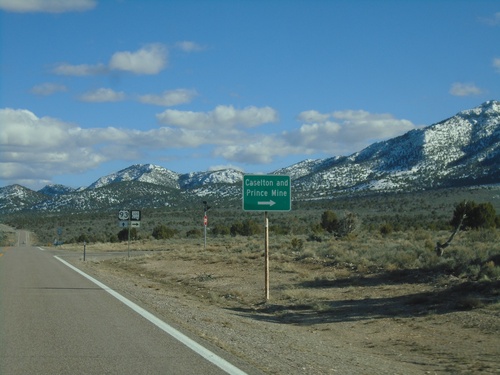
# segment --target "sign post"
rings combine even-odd
[[[118,214],[119,226],[123,228],[128,228],[128,257],[130,257],[130,228],[133,227],[135,228],[140,227],[141,214],[141,210],[120,210]]]
[[[265,215],[265,236],[264,240],[265,262],[265,298],[269,301],[269,288],[270,284],[269,279],[269,232],[268,211],[291,211],[291,178],[287,175],[244,175],[242,187],[242,205],[244,211],[264,211]]]
[[[207,212],[210,208],[210,206],[208,206],[208,202],[207,201],[203,201],[204,209],[204,217],[203,221],[204,231],[204,250],[206,250],[207,240],[207,233],[208,219]]]
[[[264,243],[265,251],[265,296],[266,300],[269,300],[270,296],[270,286],[269,265],[269,230],[268,213],[269,212],[265,211],[265,239]]]

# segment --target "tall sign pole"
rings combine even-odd
[[[131,228],[130,230],[131,224],[131,217],[129,213],[128,224],[128,258],[130,258],[130,232]]]
[[[270,287],[269,264],[269,230],[268,211],[291,211],[291,180],[289,175],[244,175],[242,186],[242,205],[244,211],[264,211],[265,227],[264,249],[265,255],[265,297],[268,301],[270,297],[269,289]]]
[[[206,250],[207,238],[207,230],[208,222],[207,211],[211,208],[208,205],[207,201],[203,201],[204,207],[204,217],[203,221],[204,229],[204,250]]]
[[[270,292],[269,291],[270,287],[269,264],[269,230],[268,213],[269,212],[265,211],[265,296],[266,300],[269,300],[270,296]]]

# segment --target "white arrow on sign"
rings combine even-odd
[[[260,201],[259,200],[258,205],[265,205],[272,206],[277,203],[271,200],[269,201]]]

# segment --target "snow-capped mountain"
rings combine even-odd
[[[128,181],[136,181],[143,182],[177,188],[179,188],[179,174],[162,167],[150,164],[136,164],[112,174],[100,178],[88,187],[90,189],[95,189],[114,183]]]
[[[294,187],[305,195],[313,189],[319,195],[326,196],[332,192],[369,190],[384,191],[409,191],[443,187],[475,185],[500,182],[500,102],[489,101],[476,108],[458,113],[456,116],[424,128],[413,130],[401,136],[382,142],[378,142],[348,157],[337,157],[312,163],[309,167],[309,174],[306,169],[301,171],[302,176],[295,181]]]
[[[380,192],[411,191],[460,186],[474,186],[500,183],[500,101],[488,101],[475,108],[463,111],[450,118],[427,127],[416,129],[401,136],[373,144],[366,148],[349,156],[337,156],[325,159],[306,160],[272,173],[291,175],[293,200],[326,199],[338,194],[354,194],[358,192]],[[85,189],[75,190],[58,185],[52,185],[35,192],[18,185],[0,188],[0,213],[31,209],[48,211],[69,209],[73,210],[112,209],[133,202],[139,207],[178,206],[208,197],[212,200],[241,199],[241,182],[243,173],[233,169],[180,174],[159,166],[146,164],[132,166],[99,179]]]
[[[180,174],[159,166],[148,164],[136,164],[112,174],[100,178],[88,187],[90,189],[100,188],[115,183],[127,181],[135,181],[175,188],[189,189],[209,184],[231,184],[242,180],[243,172],[232,169],[198,172],[193,172],[186,174]]]
[[[193,188],[202,186],[206,185],[217,184],[233,184],[242,181],[243,176],[243,172],[233,169],[225,169],[221,170],[202,172],[195,172],[187,174],[181,175],[179,180],[181,188]]]
[[[67,194],[80,190],[81,189],[75,189],[59,184],[49,184],[42,188],[42,189],[38,190],[39,193],[50,196],[55,196]]]
[[[29,209],[34,205],[39,202],[47,199],[48,197],[41,193],[36,192],[32,190],[16,184],[17,185],[11,185],[6,187],[0,188],[0,212],[6,212],[19,211]]]

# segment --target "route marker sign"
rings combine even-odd
[[[130,213],[130,220],[133,221],[140,221],[141,219],[141,211],[139,210],[131,210]]]
[[[243,175],[242,196],[243,211],[291,211],[291,180],[289,175]]]
[[[123,221],[128,220],[129,220],[129,211],[127,210],[120,210],[118,216],[119,220]]]

